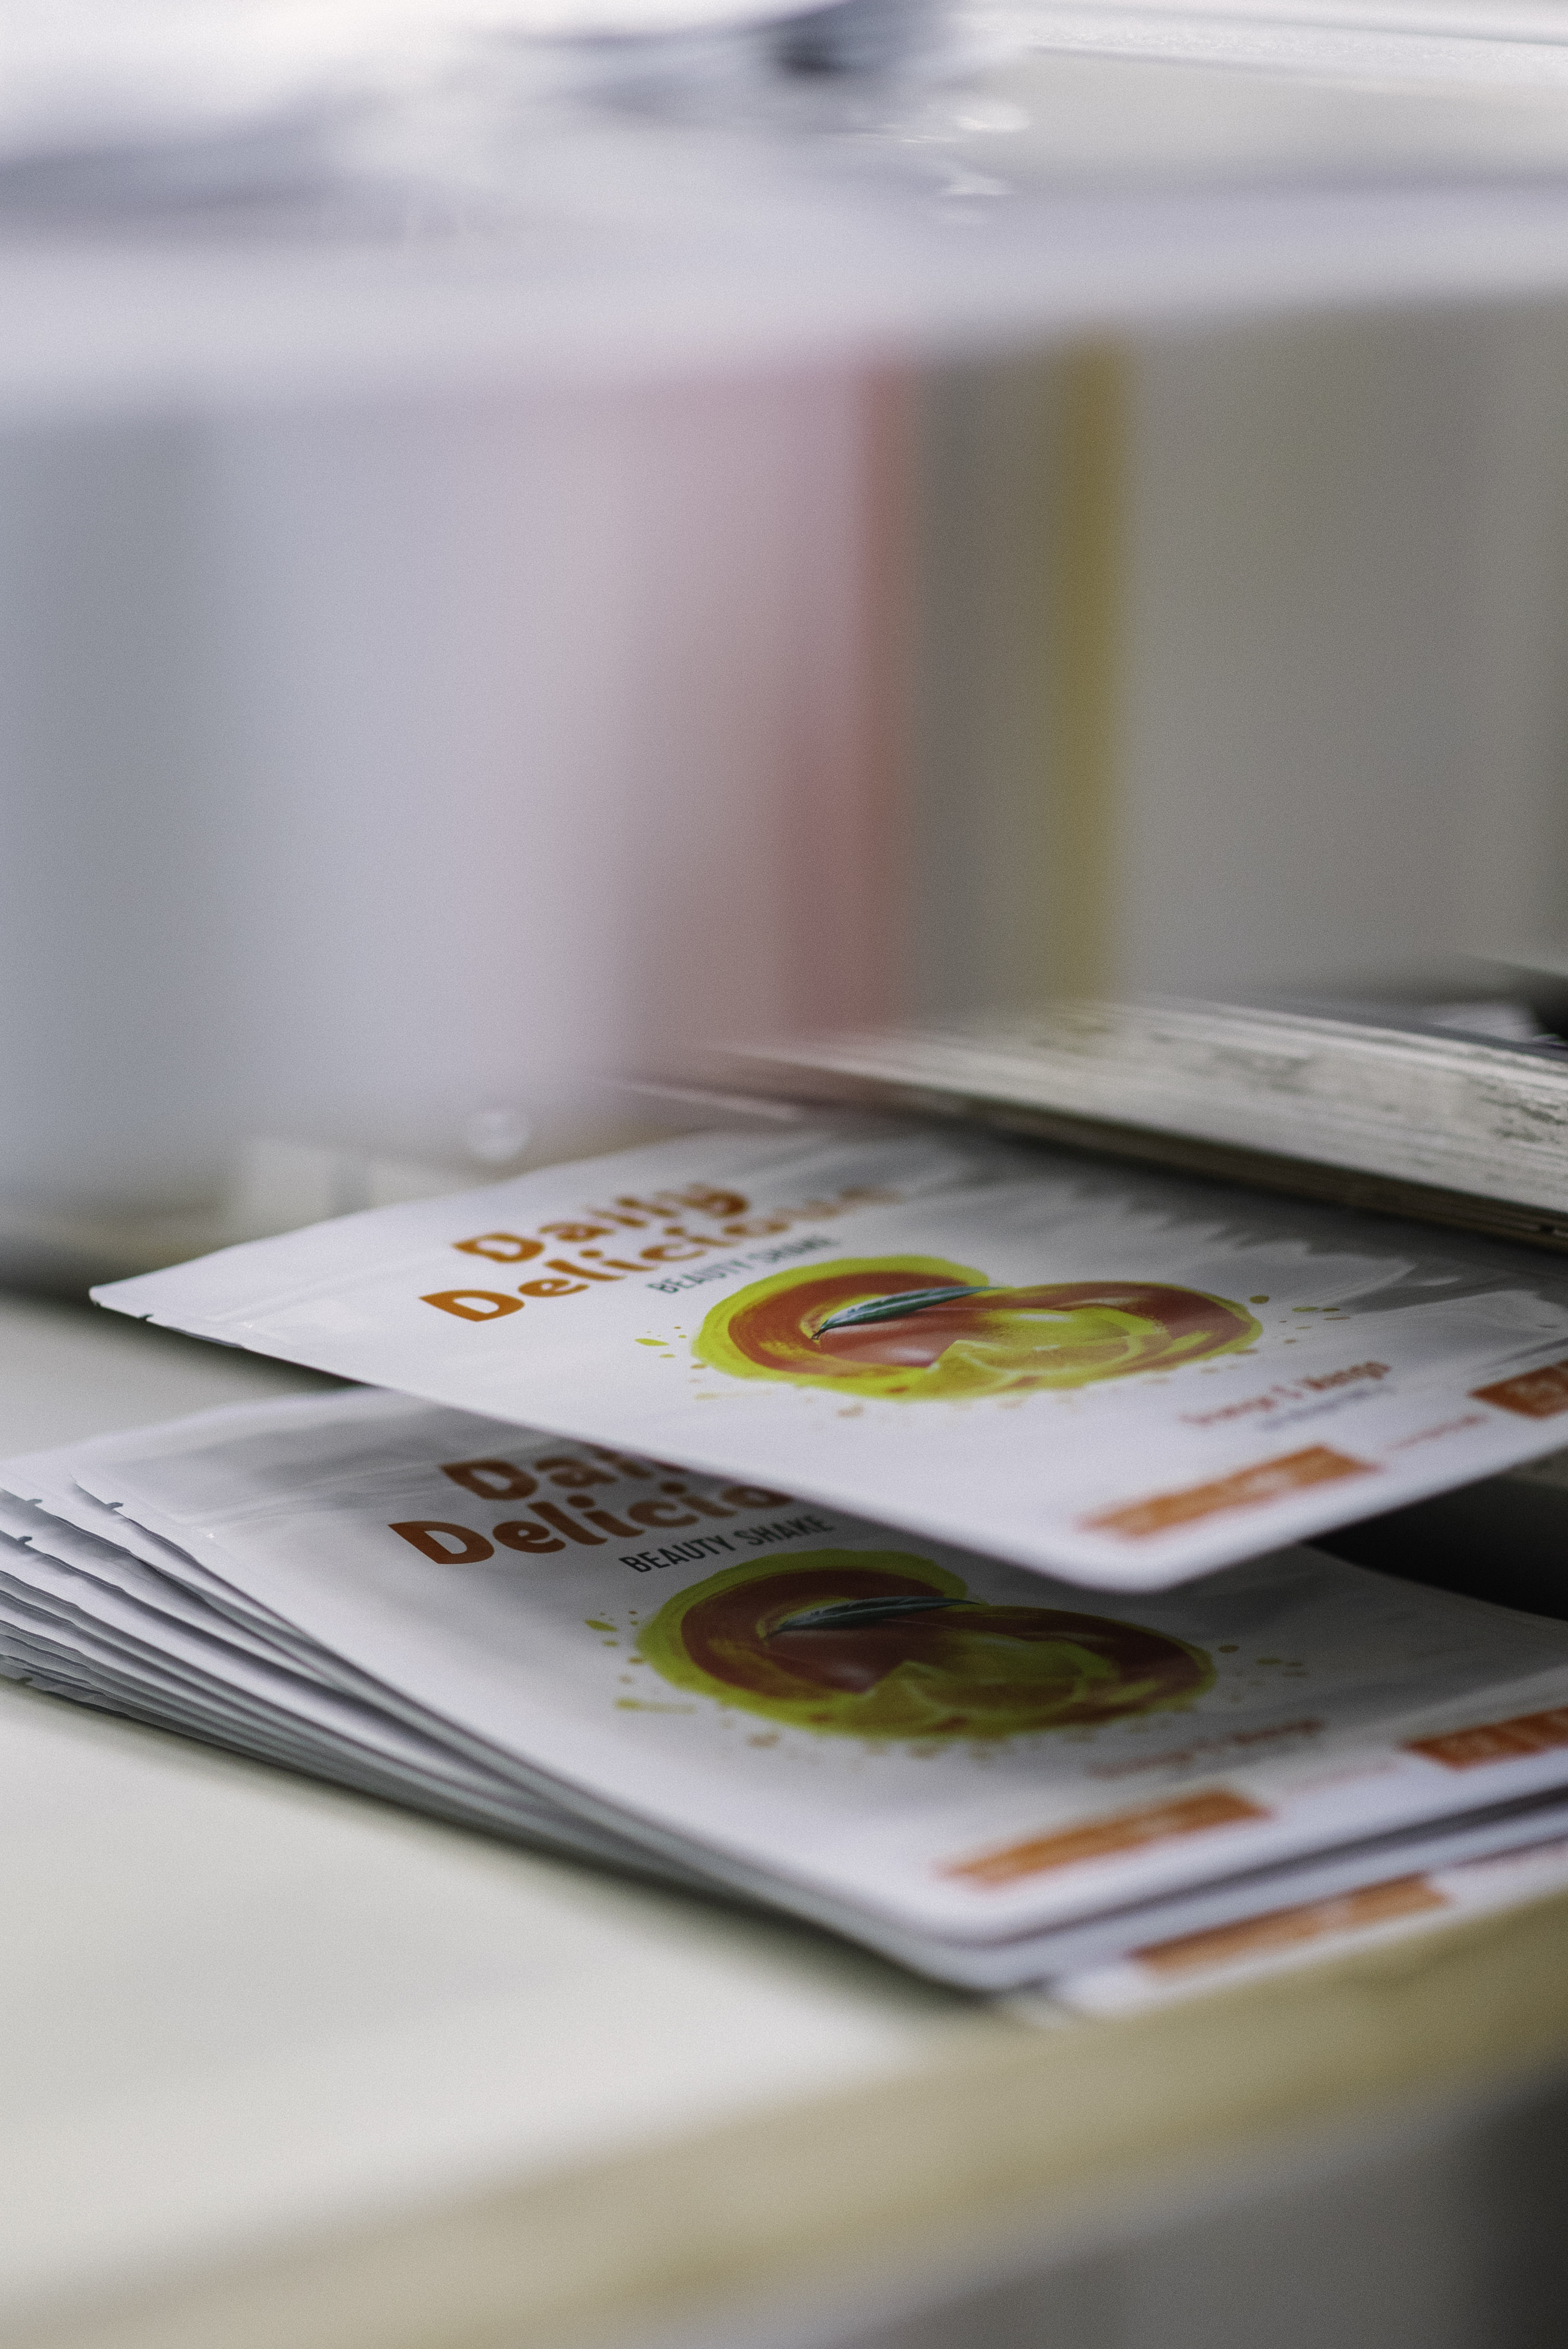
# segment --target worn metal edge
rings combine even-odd
[[[1568,1251],[1568,1214],[1550,1207],[1500,1199],[1223,1143],[1207,1141],[1160,1128],[1114,1122],[1016,1103],[991,1094],[824,1069],[779,1057],[760,1055],[727,1061],[724,1075],[730,1085],[747,1082],[760,1095],[800,1103],[882,1109],[928,1118],[975,1123],[1087,1154],[1113,1157],[1301,1198],[1469,1230],[1556,1252]]]

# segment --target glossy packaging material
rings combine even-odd
[[[717,1132],[316,1226],[97,1291],[116,1310],[443,1403],[736,1475],[1106,1589],[1151,1590],[1560,1448],[1568,1399],[1568,1270],[1549,1255],[946,1129],[799,1124],[766,1135]]]
[[[372,1393],[239,1409],[5,1465],[0,1518],[0,1659],[13,1675],[455,1817],[614,1862],[694,1877],[795,1909],[941,1977],[975,1987],[1007,1987],[1170,1938],[1559,1830],[1568,1775],[1568,1630],[1369,1575],[1306,1549],[1279,1552],[1174,1593],[1103,1599],[753,1484],[695,1476],[659,1461]]]

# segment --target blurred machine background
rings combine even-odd
[[[1568,494],[1564,47],[1435,35],[1423,16],[1377,37],[1235,27],[1201,66],[1146,16],[846,4],[779,21],[628,26],[610,11],[464,19],[253,8],[224,47],[196,8],[170,5],[117,49],[109,16],[10,16],[12,105],[0,119],[0,738],[10,820],[0,935],[0,1251],[11,1277],[58,1284],[679,1120],[619,1083],[703,1042],[1101,986],[1187,989],[1324,983],[1466,950],[1549,958],[1568,933],[1560,827]]]

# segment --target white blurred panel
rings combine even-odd
[[[1560,305],[1543,305],[1486,321],[1487,407],[1480,441],[1480,483],[1477,599],[1481,617],[1480,680],[1474,722],[1475,761],[1464,794],[1467,927],[1478,950],[1517,958],[1568,961],[1568,311]]]
[[[1446,314],[1226,325],[932,372],[918,411],[919,643],[913,803],[920,848],[912,932],[919,999],[938,1013],[1089,988],[1208,992],[1362,979],[1473,955],[1568,964],[1568,314],[1559,305],[1501,305]]]
[[[1514,823],[1530,779],[1516,775],[1503,802],[1484,772],[1487,593],[1519,602],[1515,571],[1483,579],[1480,556],[1498,523],[1484,512],[1499,389],[1491,346],[1511,321],[1473,315],[1229,331],[1145,346],[1136,368],[1129,454],[1113,968],[1121,985],[1199,990],[1300,980],[1449,954],[1479,944],[1472,875],[1472,802],[1486,794],[1488,823]]]
[[[35,429],[0,438],[0,770],[6,843],[0,862],[0,1189],[67,1202],[198,1196],[211,1178],[235,1111],[234,973],[224,892],[229,806],[214,754],[224,731],[214,701],[219,631],[201,455],[189,428],[170,422]]]
[[[679,386],[552,389],[33,433],[1,445],[0,639],[7,794],[15,811],[0,936],[0,1191],[108,1202],[173,1201],[201,1186],[240,1135],[264,1133],[452,1158],[474,1111],[510,1102],[567,1131],[593,1072],[660,1058],[690,1035],[877,1013],[888,978],[891,817],[878,683],[878,395],[856,378],[805,375]]]

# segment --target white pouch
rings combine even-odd
[[[1568,1402],[1568,1266],[1544,1254],[948,1130],[800,1127],[769,1134],[709,1133],[318,1226],[95,1291],[115,1309],[420,1397],[756,1482],[1108,1589],[1154,1589],[1558,1448]],[[658,1516],[639,1521],[650,1558],[667,1546]]]
[[[555,1811],[673,1867],[816,1919],[945,1978],[987,1988],[1026,1982],[1304,1897],[1326,1895],[1388,1875],[1390,1838],[1519,1830],[1516,1814],[1568,1788],[1568,1627],[1391,1580],[1302,1548],[1276,1554],[1168,1594],[1102,1598],[768,1489],[672,1471],[660,1463],[374,1392],[246,1407],[88,1444],[57,1457],[80,1488],[158,1537],[170,1576],[201,1596],[216,1581],[321,1660],[314,1685],[291,1662],[265,1678],[230,1644],[209,1661],[207,1703],[265,1696],[284,1723],[292,1682],[300,1727],[332,1733],[331,1682],[362,1693],[341,1715],[345,1747],[366,1754],[365,1694],[391,1724],[540,1818]],[[155,1619],[116,1585],[91,1604],[98,1642],[152,1641]],[[161,1641],[191,1701],[192,1632],[170,1619]],[[57,1618],[65,1588],[57,1568],[37,1579]],[[26,1462],[0,1484],[37,1483]]]

